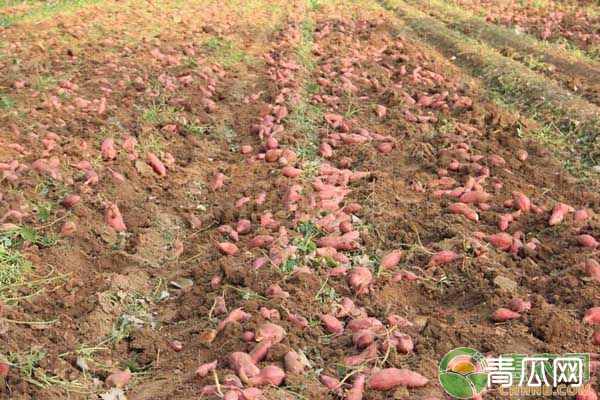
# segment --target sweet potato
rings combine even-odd
[[[324,142],[320,144],[319,151],[322,157],[328,159],[326,158],[331,158],[333,155],[333,150],[331,146],[328,143]]]
[[[123,220],[123,218],[117,205],[113,203],[108,203],[106,206],[105,216],[105,220],[108,225],[114,230],[118,232],[123,232],[127,230],[127,228]]]
[[[358,349],[363,349],[367,347],[372,344],[375,340],[375,333],[368,329],[364,329],[353,332],[352,337],[352,341]]]
[[[425,386],[429,381],[429,379],[413,371],[407,369],[387,368],[388,369],[383,369],[373,373],[370,378],[366,386],[371,389],[385,391],[401,385],[409,388]]]
[[[307,319],[299,315],[289,313],[289,310],[287,314],[288,315],[288,319],[296,326],[301,329],[306,329],[309,325],[309,323]]]
[[[237,308],[232,310],[228,316],[224,320],[220,321],[217,327],[217,331],[221,331],[227,324],[232,323],[237,323],[245,321],[251,318],[250,314],[244,312],[242,308]]]
[[[286,298],[290,297],[290,294],[286,291],[283,290],[279,285],[275,284],[273,284],[266,289],[265,293],[266,297],[271,298]]]
[[[380,333],[384,331],[383,325],[381,321],[375,318],[371,317],[365,317],[363,318],[359,318],[351,320],[346,326],[347,330],[354,332],[358,330],[369,329],[376,333]]]
[[[600,265],[596,260],[592,259],[587,259],[584,263],[584,265],[587,275],[595,280],[600,283]]]
[[[230,354],[229,359],[229,365],[236,373],[243,382],[248,382],[248,379],[254,377],[260,373],[260,369],[253,363],[249,354],[241,352],[235,352]]]
[[[498,228],[502,231],[503,231],[507,230],[510,224],[514,219],[513,215],[509,213],[505,213],[507,214],[503,214],[499,215],[498,224]]]
[[[177,340],[172,340],[169,344],[171,348],[173,351],[178,352],[182,351],[184,347],[183,343]]]
[[[300,169],[289,166],[284,166],[281,171],[283,176],[291,178],[296,178],[302,175],[303,171]]]
[[[216,244],[220,252],[225,255],[232,255],[236,254],[239,250],[235,244],[228,242],[221,242]]]
[[[353,228],[351,222],[346,220],[347,221],[341,221],[339,225],[339,228],[340,232],[344,234],[349,232],[352,231]],[[333,250],[335,250],[334,248]]]
[[[348,283],[352,288],[355,292],[357,296],[360,296],[369,293],[369,285],[371,284],[373,277],[371,272],[368,268],[364,267],[355,267],[351,272],[348,279]]]
[[[151,152],[147,152],[147,158],[148,162],[155,172],[161,176],[166,176],[166,169],[164,165],[156,155]]]
[[[380,262],[380,268],[384,269],[388,269],[393,268],[398,265],[402,255],[402,252],[399,250],[394,250],[383,257]]]
[[[578,235],[576,238],[578,244],[583,247],[594,248],[596,248],[599,244],[594,237],[588,234],[581,234],[583,235]]]
[[[393,336],[397,341],[396,348],[399,352],[406,354],[411,353],[414,347],[414,345],[412,339],[409,335],[402,333],[403,332],[394,331]]]
[[[236,242],[239,241],[239,237],[238,232],[233,229],[230,225],[222,225],[217,228],[217,232],[227,235]]]
[[[531,302],[520,299],[514,299],[509,302],[508,307],[511,310],[518,313],[522,313],[527,311],[531,309]]]
[[[272,244],[275,239],[273,236],[267,235],[257,235],[247,243],[247,250],[251,250],[255,248],[264,248],[268,247]]]
[[[251,350],[249,354],[251,359],[254,364],[257,364],[264,359],[269,351],[273,345],[273,341],[269,339],[266,339],[261,341]],[[256,335],[255,338],[256,341]]]
[[[381,118],[385,116],[387,112],[387,108],[385,106],[381,105],[376,105],[375,112],[378,117]]]
[[[600,307],[593,307],[589,309],[588,309],[585,314],[583,320],[584,323],[591,324],[600,324]]]
[[[552,213],[548,222],[550,226],[553,226],[561,223],[564,219],[564,218],[567,214],[572,208],[569,206],[563,203],[557,203],[554,207],[552,211]]]
[[[214,361],[202,364],[197,368],[196,373],[198,376],[203,377],[207,376],[210,371],[215,370],[218,364],[218,360],[214,360]]]
[[[338,335],[342,333],[344,329],[343,324],[336,318],[332,315],[326,314],[321,317],[321,323],[327,332]]]
[[[236,227],[236,232],[243,235],[249,233],[251,229],[251,221],[247,219],[242,219],[237,222]]]
[[[516,156],[518,160],[523,161],[527,160],[528,156],[528,155],[527,151],[523,150],[524,149],[520,149],[516,151]]]
[[[514,238],[506,232],[502,232],[495,234],[486,236],[485,240],[487,241],[496,247],[502,250],[506,251],[510,250],[513,243]]]
[[[394,146],[394,144],[389,142],[382,142],[377,145],[377,151],[383,154],[388,154],[393,150]]]
[[[114,140],[111,138],[107,138],[102,142],[101,147],[101,151],[103,159],[107,161],[112,160],[114,160],[117,156],[117,152],[114,146]]]
[[[253,151],[253,147],[250,145],[242,145],[240,148],[241,155],[242,154],[249,154]]]
[[[582,222],[586,220],[589,216],[586,210],[584,209],[579,209],[581,210],[577,210],[574,215],[574,220],[577,222]]]
[[[366,376],[362,373],[358,373],[354,378],[351,389],[346,393],[344,400],[362,400],[363,396],[364,387],[365,387]]]
[[[76,232],[76,226],[74,222],[72,221],[66,221],[61,228],[60,232],[60,236],[64,237],[69,236]]]
[[[185,249],[184,246],[184,245],[179,239],[175,239],[174,243],[173,244],[173,250],[174,256],[176,259],[180,257],[183,253]]]
[[[222,399],[225,400],[240,400],[240,397],[241,395],[237,388],[234,390],[230,390],[225,392]],[[218,390],[217,393],[218,395]]]
[[[64,197],[62,201],[62,205],[67,208],[71,208],[77,204],[81,201],[81,196],[75,194],[71,194]]]
[[[332,236],[327,236],[317,239],[316,243],[318,247],[330,247],[334,248],[339,251],[342,250],[353,250],[359,248],[359,244],[355,241],[359,238],[359,232],[355,231],[351,231],[342,235],[338,237]]]
[[[271,322],[261,324],[256,331],[255,340],[258,342],[265,340],[271,341],[274,345],[282,341],[286,334],[285,329],[279,325],[275,324]]]
[[[260,315],[265,319],[270,320],[279,320],[280,318],[280,314],[278,310],[276,309],[269,309],[265,307],[261,307],[259,310]]]
[[[521,315],[518,313],[506,308],[498,308],[494,313],[492,317],[493,320],[497,322],[504,322],[509,321],[513,319],[519,318]]]
[[[358,310],[352,299],[344,296],[338,304],[336,304],[335,309],[334,316],[337,318],[353,317],[358,314]]]
[[[248,379],[248,384],[255,386],[267,386],[265,385],[279,386],[283,381],[285,377],[285,372],[279,367],[273,365],[269,365],[260,370],[259,374],[256,375]]]
[[[522,211],[523,212],[529,212],[531,208],[531,202],[529,198],[524,194],[520,192],[514,191],[513,190],[512,194],[515,206],[517,209]]]
[[[131,378],[132,374],[128,368],[123,371],[119,371],[111,374],[106,378],[105,383],[107,387],[112,388],[110,387],[122,388],[126,386]]]
[[[326,387],[331,390],[337,389],[341,386],[341,382],[336,378],[326,375],[321,375],[319,378],[320,382]]]
[[[492,195],[483,191],[473,190],[475,191],[470,191],[465,193],[460,196],[459,201],[462,203],[485,203],[489,201]]]
[[[136,137],[128,136],[124,141],[122,145],[123,149],[126,151],[131,153],[134,152],[137,145],[137,141]]]
[[[304,357],[303,357],[295,351],[291,350],[284,355],[284,368],[287,373],[295,374],[299,374],[303,373],[307,363]]]
[[[264,192],[260,192],[262,193],[258,194],[255,200],[255,202],[257,205],[261,205],[265,202],[266,198],[266,193]]]
[[[359,365],[377,358],[377,343],[372,343],[363,350],[360,354],[353,356],[347,356],[342,359],[342,364],[351,367]]]
[[[468,219],[474,221],[478,221],[479,217],[476,211],[464,203],[451,203],[447,208],[448,211],[453,214],[459,214],[464,216]]]
[[[213,191],[217,191],[221,189],[223,187],[225,175],[223,173],[219,172],[213,176],[213,179],[211,183],[211,188]]]
[[[389,315],[386,319],[388,325],[397,327],[398,328],[412,327],[414,324],[406,319],[400,316],[393,314],[394,315]]]
[[[427,266],[432,267],[449,263],[459,258],[461,256],[450,250],[443,250],[436,253],[431,257],[429,262]]]

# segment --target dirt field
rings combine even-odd
[[[0,360],[0,399],[307,399],[450,399],[438,381],[438,367],[445,354],[456,347],[470,347],[490,358],[509,353],[538,354],[590,353],[595,373],[600,332],[600,269],[596,238],[600,238],[600,95],[598,50],[600,6],[595,2],[548,1],[377,0],[32,1],[0,0]],[[472,398],[508,398],[492,388]],[[596,380],[592,372],[590,394],[576,399],[595,400]]]

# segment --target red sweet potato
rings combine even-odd
[[[236,254],[239,250],[235,244],[228,242],[221,242],[216,244],[220,252],[225,255],[232,255]]]
[[[412,388],[413,387],[421,387],[426,385],[429,381],[429,379],[413,371],[407,369],[387,368],[373,373],[370,378],[367,384],[368,388],[376,390],[388,390],[400,385]]]
[[[259,374],[256,375],[248,379],[248,384],[255,386],[267,386],[265,385],[279,386],[283,381],[285,377],[285,373],[279,366],[269,365],[260,370]]]
[[[147,152],[147,158],[148,162],[155,172],[161,176],[166,176],[166,169],[164,165],[156,155],[151,152]]]
[[[285,336],[286,332],[284,328],[276,324],[271,322],[267,322],[262,324],[258,327],[256,332],[255,339],[258,342],[265,340],[271,341],[274,345],[282,341]]]
[[[348,279],[349,284],[355,292],[358,297],[369,292],[369,285],[371,284],[373,277],[371,272],[368,268],[364,267],[355,267],[351,272]]]
[[[518,313],[522,313],[527,311],[531,309],[531,302],[520,299],[514,299],[510,301],[508,305],[509,309],[513,311]]]
[[[399,250],[395,250],[385,255],[381,260],[380,264],[380,268],[384,269],[388,269],[393,268],[398,265],[402,255],[402,252]]]
[[[600,324],[600,307],[593,307],[589,309],[588,309],[585,314],[583,320],[584,323],[593,324]]]
[[[123,218],[117,205],[113,203],[106,204],[105,219],[106,223],[113,229],[118,232],[122,232],[128,230],[123,220]]]
[[[214,361],[202,364],[197,368],[196,373],[198,376],[203,377],[207,376],[209,372],[217,368],[218,362],[219,361],[215,360]]]
[[[321,317],[321,323],[327,332],[328,332],[332,334],[340,334],[343,332],[344,328],[342,323],[336,318],[332,315],[328,314],[326,314]]]
[[[443,250],[436,253],[431,257],[429,262],[427,266],[432,267],[449,263],[461,257],[454,252],[450,250]]]
[[[494,313],[492,317],[493,320],[497,322],[502,322],[509,321],[513,319],[519,318],[521,315],[518,313],[506,308],[498,308]]]
[[[105,383],[107,387],[111,387],[122,388],[127,385],[132,376],[132,374],[128,368],[123,371],[119,371],[111,374],[106,378]]]

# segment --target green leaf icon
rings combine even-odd
[[[487,386],[488,380],[488,375],[487,373],[479,372],[475,372],[466,376],[466,378],[470,380],[475,388],[475,393],[478,394],[482,392]]]
[[[448,394],[456,398],[461,399],[470,399],[474,394],[472,383],[468,379],[462,375],[452,372],[447,372],[439,374],[439,379],[441,384]]]

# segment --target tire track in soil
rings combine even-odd
[[[576,160],[571,167],[573,172],[587,177],[590,167],[596,165],[598,118],[598,107],[562,88],[557,84],[530,70],[520,63],[503,56],[494,50],[478,44],[475,40],[445,27],[443,23],[423,13],[405,2],[393,0],[387,0],[380,3],[390,10],[397,13],[401,21],[448,58],[455,57],[455,62],[484,83],[488,91],[498,97],[505,103],[544,126],[557,131],[557,139],[564,142],[564,150],[568,152],[570,159]]]
[[[549,46],[527,36],[519,35],[513,31],[505,28],[495,26],[481,18],[476,17],[465,11],[450,8],[442,2],[429,0],[428,2],[418,4],[427,8],[428,14],[444,22],[446,26],[485,43],[498,51],[503,55],[520,62],[532,69],[527,57],[533,57],[531,64],[539,63],[543,64],[533,69],[536,73],[540,73],[552,80],[557,81],[566,89],[579,95],[597,106],[600,102],[600,66],[591,60],[580,60],[559,48]]]

